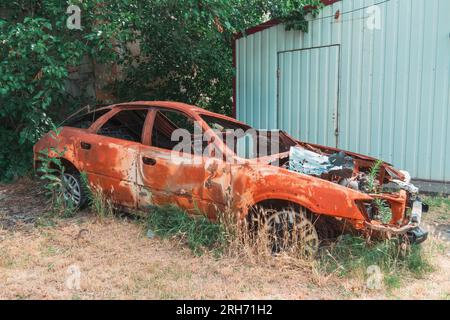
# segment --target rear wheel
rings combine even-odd
[[[73,172],[69,171],[64,173],[62,177],[63,185],[63,194],[65,201],[69,202],[70,201],[75,208],[80,209],[86,204],[87,200],[87,196],[85,188],[82,182],[80,172]]]

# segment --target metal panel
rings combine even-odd
[[[328,142],[324,137],[323,131],[316,131],[317,124],[314,111],[317,105],[330,108],[335,98],[334,83],[324,84],[321,77],[329,70],[331,61],[328,54],[308,55],[298,60],[294,56],[282,58],[284,64],[288,64],[290,69],[282,83],[283,88],[277,88],[277,57],[282,52],[301,49],[336,45],[340,45],[339,84],[339,147],[381,158],[411,172],[413,177],[426,180],[450,181],[450,115],[450,18],[450,0],[343,0],[325,8],[317,18],[310,21],[308,34],[297,31],[286,31],[283,25],[275,26],[237,41],[237,115],[239,119],[257,127],[273,129],[280,124],[294,135],[313,141],[323,141],[334,146],[334,141]],[[277,120],[277,91],[286,90],[283,99],[290,99],[290,103]],[[375,4],[379,14],[380,28],[370,28],[368,22],[371,18],[368,8]],[[317,81],[321,82],[320,90],[316,91]],[[335,13],[339,10],[339,19],[335,19]],[[303,107],[294,108],[295,103]]]
[[[338,130],[337,123],[339,65],[339,45],[329,46],[280,52],[278,58],[278,104],[277,109],[278,127],[282,128],[298,139],[324,145],[337,146],[337,134]],[[308,72],[304,71],[309,68]]]

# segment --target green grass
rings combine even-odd
[[[346,235],[342,239],[328,247],[322,249],[319,260],[319,264],[324,272],[330,273],[334,272],[343,277],[358,274],[367,276],[367,271],[369,266],[377,266],[383,274],[384,284],[387,289],[396,288],[400,286],[401,280],[405,276],[413,276],[417,278],[423,277],[427,273],[433,271],[427,255],[420,245],[407,246],[402,248],[396,240],[387,240],[368,244],[364,238]]]
[[[446,209],[450,210],[450,198],[446,197],[432,196],[434,197],[425,197],[424,200],[431,208],[446,208]]]
[[[151,230],[158,236],[162,238],[178,238],[184,241],[194,253],[200,255],[206,251],[221,252],[226,244],[226,234],[223,225],[212,222],[207,218],[203,216],[193,217],[188,215],[180,209],[174,206],[155,207],[151,208],[147,223],[147,227]]]
[[[430,206],[430,211],[424,215],[424,220],[426,221],[438,223],[450,223],[450,198],[437,196],[432,197],[424,197],[422,200]]]

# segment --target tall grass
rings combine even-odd
[[[426,273],[431,272],[433,268],[429,258],[430,254],[420,245],[408,245],[405,243],[401,243],[396,239],[387,240],[376,242],[368,243],[365,238],[345,235],[342,238],[328,247],[322,248],[318,262],[319,269],[325,273],[334,273],[341,277],[352,275],[352,276],[367,277],[367,271],[370,266],[376,266],[380,269],[384,276],[384,283],[387,288],[398,287],[402,278],[406,276],[423,277]]]
[[[292,267],[311,265],[311,259],[308,259],[304,256],[300,238],[297,243],[287,250],[275,254],[272,250],[272,246],[270,242],[270,238],[263,227],[256,233],[249,226],[247,220],[240,220],[234,215],[228,212],[219,214],[218,221],[214,222],[201,215],[193,217],[188,215],[177,207],[173,206],[151,207],[147,220],[146,227],[153,231],[158,237],[175,239],[187,245],[195,254],[199,255],[210,252],[217,257],[219,256],[236,259],[242,262],[255,263],[277,263],[281,262],[284,266],[288,265]],[[257,225],[262,226],[264,223],[263,219],[258,219]]]
[[[213,222],[203,216],[193,217],[189,216],[177,207],[173,206],[167,206],[161,207],[155,206],[150,209],[150,213],[147,222],[147,226],[157,235],[163,238],[175,238],[187,244],[190,249],[196,254],[201,254],[206,251],[223,252],[226,245],[226,233],[223,224]]]
[[[102,219],[113,216],[115,208],[114,207],[114,203],[111,197],[106,194],[100,187],[90,184],[87,177],[86,173],[84,171],[80,174],[82,185],[86,192],[88,200],[88,205],[92,213],[98,217],[98,218]]]
[[[176,239],[184,243],[197,255],[209,252],[213,254],[237,259],[242,262],[261,263],[279,268],[309,268],[320,276],[336,275],[340,277],[355,276],[363,280],[367,275],[367,268],[377,266],[383,274],[385,287],[389,289],[400,286],[402,279],[407,276],[420,277],[433,270],[429,257],[430,253],[420,246],[401,243],[396,239],[369,243],[365,238],[349,235],[341,236],[339,240],[326,247],[322,247],[313,261],[297,254],[299,250],[288,250],[274,255],[270,248],[267,235],[263,232],[256,235],[250,231],[247,222],[239,222],[234,216],[222,214],[217,222],[213,222],[202,216],[194,217],[190,216],[175,206],[167,206],[163,207],[152,207],[146,224],[158,237]]]

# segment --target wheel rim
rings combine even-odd
[[[319,244],[319,238],[314,226],[309,219],[307,219],[304,213],[299,213],[294,211],[286,210],[275,213],[269,217],[266,223],[266,228],[268,235],[271,248],[273,253],[279,253],[283,251],[291,250],[304,257],[311,258],[316,254]]]
[[[75,206],[79,206],[80,205],[81,195],[81,188],[79,183],[77,179],[72,175],[68,173],[64,173],[63,178],[63,184],[64,190],[63,195],[65,200],[67,201],[71,201]]]

